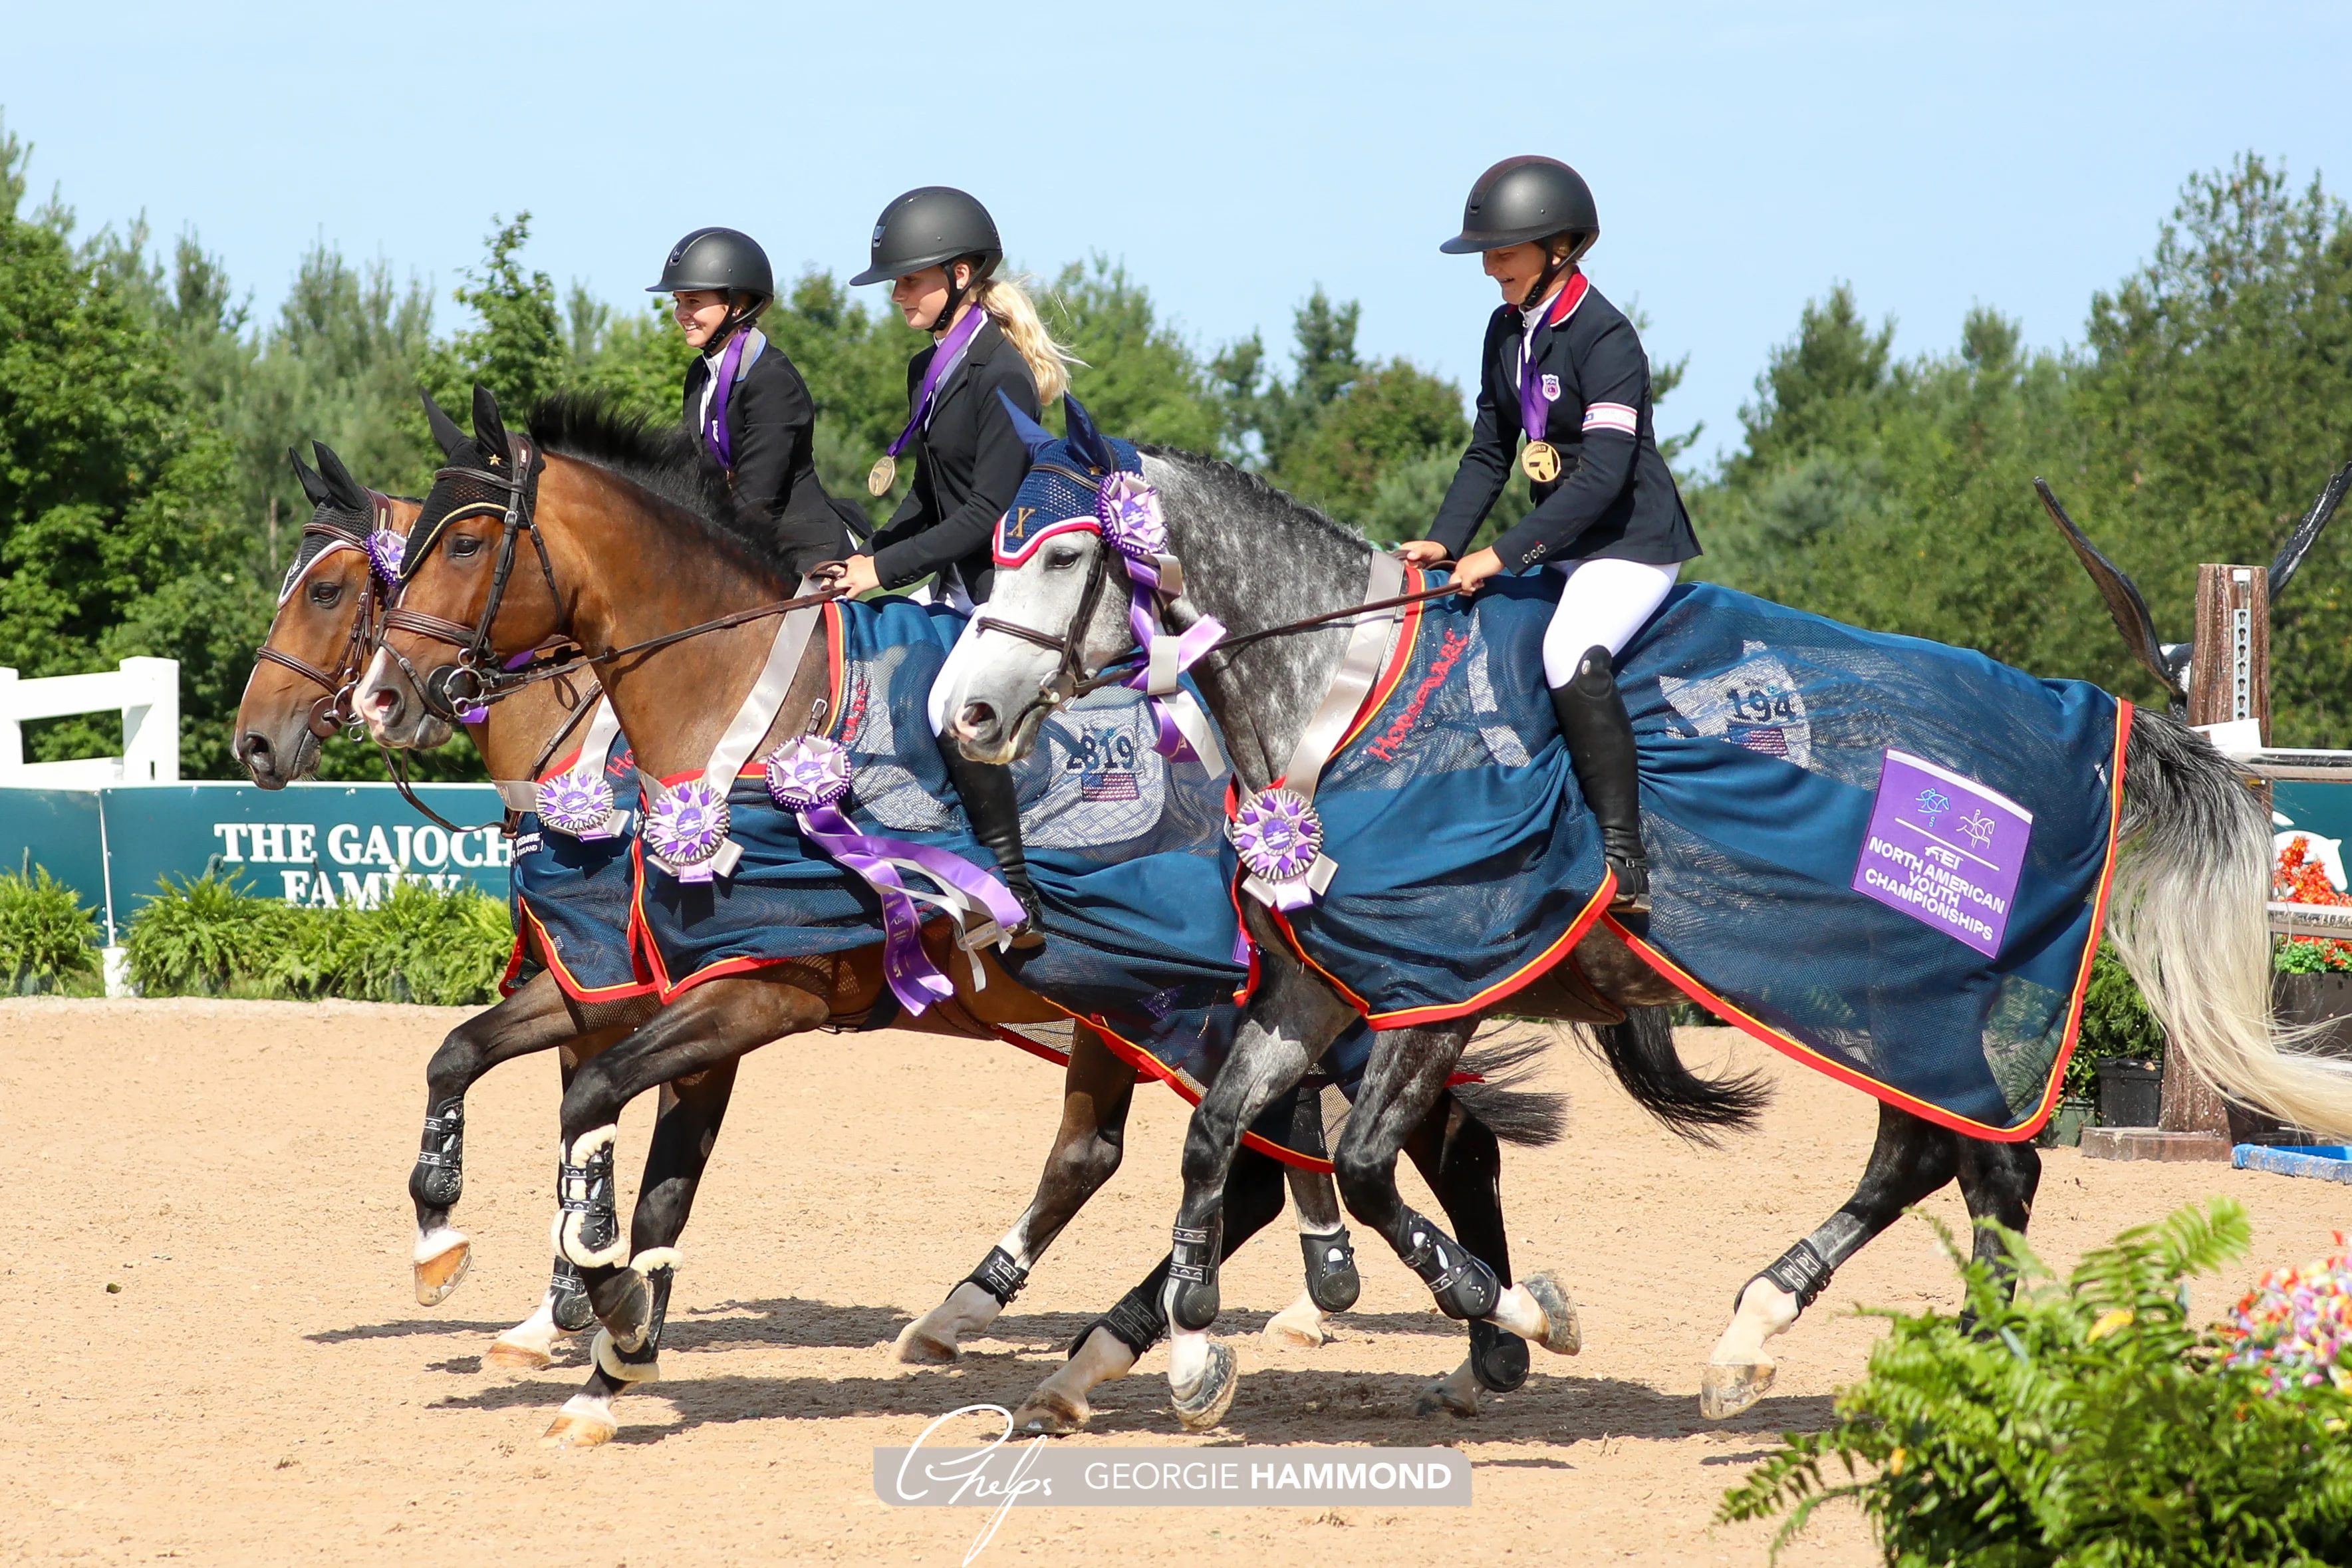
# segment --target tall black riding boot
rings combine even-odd
[[[1003,882],[1027,912],[1028,920],[1012,932],[1016,948],[1035,948],[1045,940],[1036,928],[1042,918],[1042,905],[1027,871],[1015,785],[1009,766],[979,763],[965,757],[952,740],[942,739],[940,749],[975,837],[991,850],[997,861]]]
[[[1598,646],[1586,650],[1569,683],[1549,691],[1580,786],[1601,830],[1605,857],[1618,881],[1613,911],[1643,915],[1650,910],[1648,868],[1641,837],[1636,745],[1629,716],[1619,691],[1608,649]]]

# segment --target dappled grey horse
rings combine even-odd
[[[2270,1023],[2265,900],[2271,856],[2269,826],[2237,770],[2201,739],[2165,716],[2141,711],[2132,721],[2107,931],[2184,1061],[2229,1092],[2313,1128],[2352,1128],[2352,1068],[2284,1051]],[[1168,626],[1179,631],[1212,616],[1227,629],[1226,645],[1192,666],[1244,793],[1280,778],[1341,662],[1366,594],[1373,547],[1359,536],[1227,465],[1194,455],[1144,449],[1141,478],[1157,491],[1169,553],[1183,563],[1182,595],[1163,605]],[[1213,1243],[1217,1198],[1241,1127],[1306,1072],[1356,1013],[1328,980],[1295,959],[1257,901],[1244,903],[1266,970],[1225,1071],[1194,1114],[1185,1143],[1177,1249],[1200,1258],[1190,1278],[1171,1279],[1164,1300],[1176,1330],[1170,1375],[1180,1415],[1194,1426],[1213,1421],[1231,1396],[1232,1356],[1205,1335],[1217,1310]],[[1765,1342],[1792,1325],[1841,1263],[1912,1205],[1957,1177],[1973,1217],[2024,1230],[2041,1168],[2031,1143],[1975,1140],[1882,1102],[1876,1143],[1853,1198],[1744,1286],[1702,1380],[1704,1413],[1727,1416],[1760,1398],[1775,1373]],[[1003,763],[1028,749],[1045,713],[1106,667],[1136,654],[1127,563],[1096,534],[1080,529],[1050,536],[1018,567],[1000,568],[985,627],[960,655],[955,730],[972,758]],[[1513,1287],[1400,1200],[1392,1179],[1398,1131],[1417,1120],[1477,1020],[1383,1032],[1334,1162],[1346,1205],[1423,1277],[1444,1311],[1549,1343],[1560,1294]],[[1670,1123],[1704,1130],[1749,1121],[1759,1099],[1752,1082],[1700,1083],[1683,1072],[1667,1038],[1646,1079],[1612,1059],[1638,1100]],[[1658,1005],[1679,995],[1603,923],[1581,939],[1561,966],[1664,1036]],[[1979,1228],[1977,1256],[2000,1263],[1998,1234]],[[1267,635],[1318,616],[1338,616],[1291,635]],[[1093,454],[1097,473],[1117,466],[1107,447]]]

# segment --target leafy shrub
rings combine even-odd
[[[13,992],[22,994],[61,988],[69,979],[96,973],[95,950],[101,935],[93,911],[82,906],[72,889],[57,881],[45,868],[35,866],[29,876],[15,873],[0,874],[0,977]]]
[[[445,1005],[486,1003],[496,999],[496,984],[511,949],[512,929],[507,905],[467,888],[444,893],[418,882],[403,882],[375,910],[341,911],[344,924],[336,961],[335,994],[358,1000],[411,1002]]]
[[[2134,980],[2113,948],[2103,942],[2095,957],[2085,994],[2075,1050],[2065,1073],[2064,1094],[2085,1098],[2095,1094],[2097,1063],[2109,1058],[2147,1059],[2162,1058],[2165,1041],[2161,1026],[2147,1006]]]
[[[226,877],[210,870],[197,879],[159,877],[159,889],[131,919],[125,942],[132,981],[143,995],[221,994],[263,973],[285,939],[289,911],[286,905],[247,893],[239,872]]]
[[[2186,1206],[2157,1225],[2128,1230],[2088,1256],[2063,1284],[2013,1236],[2005,1237],[2023,1283],[2012,1303],[1988,1266],[1961,1260],[1948,1233],[1937,1226],[1947,1254],[1960,1267],[1973,1326],[1937,1315],[1884,1312],[1893,1330],[1874,1350],[1864,1379],[1840,1394],[1830,1430],[1793,1436],[1726,1497],[1718,1517],[1736,1521],[1792,1510],[1774,1543],[1776,1554],[1827,1500],[1853,1499],[1875,1528],[1886,1562],[1906,1568],[2036,1568],[2040,1564],[2137,1568],[2341,1563],[2352,1557],[2352,1447],[2344,1437],[2352,1402],[2330,1382],[2277,1391],[2263,1366],[2231,1363],[2243,1333],[2191,1329],[2184,1279],[2242,1256],[2251,1231],[2242,1205],[2217,1197],[2207,1211]],[[1824,1485],[1828,1460],[1840,1463],[1848,1479]]]
[[[421,882],[399,882],[377,909],[305,910],[251,894],[236,879],[208,875],[173,884],[168,878],[133,920],[127,938],[132,977],[143,994],[229,994],[309,999],[334,996],[356,1000],[469,1005],[491,1002],[512,941],[507,905],[467,888],[442,893]]]

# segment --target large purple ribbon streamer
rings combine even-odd
[[[1026,918],[1026,911],[1000,882],[960,858],[938,847],[863,834],[833,805],[797,813],[800,829],[824,852],[866,881],[879,896],[885,921],[885,975],[894,994],[910,1013],[920,1014],[933,1000],[953,995],[953,984],[932,963],[920,941],[922,917],[894,861],[910,862],[934,879],[977,903],[1008,930]]]
[[[702,434],[705,444],[723,468],[732,469],[731,443],[726,418],[732,385],[737,376],[751,328],[745,325],[735,330],[719,363],[716,373],[717,380]]]
[[[984,323],[986,311],[975,303],[940,341],[927,369],[908,421],[886,450],[894,459],[903,451],[929,413],[940,382],[961,352]]]
[[[1145,656],[1145,665],[1121,685],[1137,691],[1149,691],[1153,647],[1171,637],[1160,623],[1155,600],[1162,580],[1153,561],[1125,552],[1130,584],[1130,631]],[[1192,760],[1207,765],[1181,731],[1164,697],[1154,695],[1149,700],[1157,726],[1154,750],[1171,761]],[[1203,616],[1176,639],[1176,673],[1185,672],[1226,636],[1226,628],[1213,616]]]

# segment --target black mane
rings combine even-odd
[[[1367,537],[1255,475],[1224,460],[1184,449],[1138,443],[1139,453],[1178,466],[1210,490],[1224,492],[1222,498],[1232,501],[1276,505],[1303,522],[1318,528],[1337,542],[1369,547]]]
[[[772,532],[746,528],[737,515],[726,473],[684,426],[625,412],[613,395],[601,392],[559,392],[540,400],[529,412],[529,435],[548,451],[589,463],[625,479],[686,514],[709,541],[780,581],[794,580]]]

